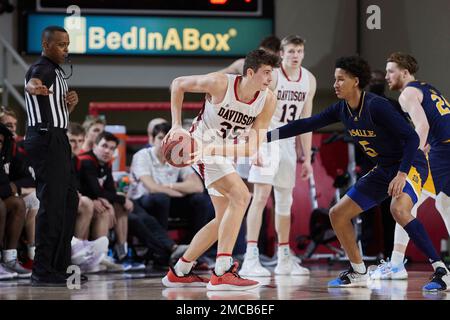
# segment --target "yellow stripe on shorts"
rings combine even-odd
[[[408,174],[407,180],[409,181],[413,188],[418,198],[420,197],[422,189],[422,179],[419,173],[415,167],[413,166],[411,166],[411,168]]]

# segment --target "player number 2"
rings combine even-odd
[[[290,105],[289,107],[290,115],[290,119],[286,119],[286,117],[288,107],[286,103],[282,108],[283,108],[283,112],[280,121],[283,122],[289,122],[294,121],[296,117],[297,107],[296,105]]]
[[[379,154],[372,148],[368,147],[369,143],[368,141],[362,140],[364,141],[359,141],[359,142],[363,148],[367,155],[369,155],[371,157],[375,157]]]
[[[449,103],[444,97],[433,94],[432,93],[431,98],[434,101],[436,101],[436,106],[439,112],[442,116],[448,114],[450,114],[450,105]]]

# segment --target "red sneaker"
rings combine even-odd
[[[235,262],[230,269],[221,276],[217,276],[214,271],[207,286],[207,290],[225,291],[236,290],[250,290],[256,288],[260,286],[259,282],[247,279],[242,278],[237,274],[238,264],[239,263]]]
[[[208,282],[208,279],[201,277],[190,272],[189,274],[179,277],[175,272],[172,267],[169,267],[169,271],[165,277],[162,280],[163,285],[167,287],[205,287]]]

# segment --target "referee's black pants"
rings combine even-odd
[[[68,267],[71,263],[71,240],[74,233],[75,223],[78,205],[78,199],[74,169],[71,164],[71,149],[65,129],[55,128],[28,127],[24,146],[35,174],[37,196],[40,202],[39,209],[36,218],[36,249],[33,267],[33,273],[39,276],[44,276],[56,273],[66,274]]]

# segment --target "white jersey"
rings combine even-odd
[[[301,114],[310,89],[309,73],[305,68],[301,67],[300,75],[298,79],[289,79],[282,67],[281,67],[276,70],[278,76],[277,79],[277,85],[275,91],[277,98],[277,104],[276,109],[270,123],[269,128],[271,130],[275,129],[295,120],[299,119]]]
[[[248,103],[240,101],[237,92],[238,83],[242,80],[242,76],[227,74],[228,80],[228,84],[226,93],[222,102],[214,104],[206,98],[203,108],[194,121],[190,131],[195,138],[199,139],[204,143],[210,143],[221,144],[234,141],[237,139],[247,136],[257,116],[262,112],[267,94],[267,90],[257,92],[253,100]]]

